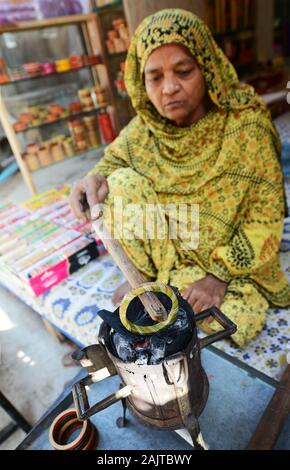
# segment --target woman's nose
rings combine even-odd
[[[162,91],[164,95],[165,94],[171,95],[179,91],[180,87],[174,80],[169,79],[165,79],[163,83],[163,87]]]

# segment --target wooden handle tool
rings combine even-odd
[[[93,217],[91,217],[93,229],[94,229],[98,236],[102,241],[105,247],[125,276],[131,287],[134,289],[147,282],[128,257],[119,241],[111,237],[108,230],[104,225],[102,217],[102,212],[96,204],[93,209]],[[158,322],[165,321],[167,318],[167,313],[165,308],[153,292],[145,292],[139,296],[140,299],[146,310],[152,319]],[[96,218],[94,214],[99,214]],[[88,216],[88,211],[86,211],[86,212]]]

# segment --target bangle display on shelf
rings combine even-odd
[[[35,78],[44,77],[56,74],[66,73],[83,68],[92,67],[103,63],[100,55],[74,55],[69,57],[54,61],[38,62],[26,63],[18,67],[12,69],[8,69],[6,76],[7,80],[5,82],[4,79],[5,74],[1,72],[5,64],[2,58],[2,69],[0,59],[0,83],[2,75],[3,79],[2,84],[12,83]]]
[[[88,116],[81,119],[76,119],[69,121],[68,125],[70,136],[61,135],[57,136],[50,140],[44,142],[28,144],[22,157],[25,161],[29,170],[33,171],[37,169],[79,154],[98,147],[103,144],[108,144],[114,140],[115,134],[112,123],[111,118],[109,113],[103,109],[97,116]]]
[[[43,122],[39,122],[38,124],[31,125],[27,125],[21,121],[13,124],[14,129],[17,133],[21,133],[35,129],[40,128],[47,125],[57,123],[61,121],[66,121],[71,118],[76,117],[82,116],[88,113],[96,113],[100,112],[103,107],[99,107],[95,108],[95,107],[90,110],[82,110],[78,112],[70,113],[64,116],[58,116],[60,117],[54,116],[53,119],[49,117],[53,115],[48,115],[49,119]]]
[[[108,94],[106,88],[98,85],[91,88],[80,89],[78,92],[80,102],[74,101],[69,103],[67,109],[59,103],[55,103],[45,106],[31,106],[27,108],[27,112],[21,113],[17,116],[18,121],[13,124],[14,130],[17,132],[22,132],[45,125],[64,120],[76,115],[99,110],[109,104],[107,96]]]
[[[126,24],[126,20],[123,18],[118,18],[112,21],[113,29],[107,31],[107,36],[105,41],[109,55],[113,55],[117,53],[122,53],[127,52],[130,44],[130,37],[128,29]]]
[[[12,85],[1,101],[2,109],[0,120],[9,131],[7,137],[12,147],[18,145],[14,154],[25,182],[32,194],[36,195],[36,187],[29,172],[86,152],[112,142],[120,128],[119,110],[115,105],[113,90],[111,90],[110,72],[108,59],[104,63],[99,52],[105,47],[102,31],[102,26],[96,19],[95,13],[44,19],[39,21],[6,25],[0,30],[0,36],[5,33],[10,34],[17,47],[12,51],[7,43],[3,42],[3,58],[0,57],[0,88],[5,85]],[[124,20],[119,18],[113,27],[118,30],[117,39],[122,42],[127,36]],[[36,87],[30,82],[28,87],[21,84],[20,90],[14,84],[39,78]],[[55,76],[74,72],[78,71],[77,77],[71,76],[72,80]],[[122,6],[113,17],[123,15]],[[30,51],[32,55],[37,49],[37,56],[25,57]],[[120,42],[116,52],[125,50]],[[63,120],[65,124],[49,125]],[[92,66],[91,70],[84,72],[79,71]],[[20,139],[16,132],[24,133]],[[67,41],[73,33],[73,41]],[[54,136],[62,131],[64,135]],[[53,34],[46,33],[50,28]],[[108,90],[101,86],[105,83]],[[114,4],[123,4],[118,0]],[[68,50],[69,43],[73,49]],[[30,128],[34,130],[25,134]],[[59,28],[64,32],[59,34]],[[31,34],[26,38],[25,33]],[[48,125],[43,129],[38,128]],[[21,164],[24,160],[26,165]]]
[[[26,151],[22,155],[22,157],[30,171],[34,171],[42,167],[48,166],[53,163],[61,161],[67,158],[72,157],[90,149],[98,147],[100,143],[96,141],[94,146],[86,147],[81,147],[77,148],[73,141],[72,137],[69,137],[60,135],[50,141],[43,142],[39,144],[32,144],[27,146]]]
[[[102,142],[105,143],[109,144],[111,142],[115,139],[115,134],[112,123],[110,115],[107,111],[103,110],[98,114],[97,118],[98,120],[98,124],[100,131]]]
[[[92,97],[94,102],[100,107],[105,107],[108,103],[108,93],[105,87],[98,85],[97,85],[93,87],[92,92]]]
[[[71,143],[70,145],[70,154],[68,155],[66,150],[64,157],[58,160],[54,160],[50,157],[46,158],[43,154],[41,158],[37,155],[33,154],[29,154],[26,152],[21,155],[26,164],[28,168],[31,172],[35,171],[43,167],[45,167],[58,162],[59,161],[63,161],[69,157],[73,157],[81,155],[87,151],[91,151],[100,147],[100,144],[90,148],[83,151],[74,149]],[[64,147],[67,141],[63,142]],[[41,146],[40,149],[44,149]]]

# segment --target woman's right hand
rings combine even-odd
[[[101,175],[97,174],[87,175],[83,179],[76,181],[73,185],[70,196],[69,201],[73,212],[76,217],[83,223],[89,222],[88,214],[84,211],[85,207],[83,206],[87,203],[87,210],[91,212],[94,205],[98,204],[103,203],[105,199],[109,192],[109,189],[107,181],[105,177]]]

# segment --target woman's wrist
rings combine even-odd
[[[228,282],[217,277],[211,273],[207,273],[207,277],[208,277],[217,282],[218,283],[219,283],[223,284],[228,285]]]

